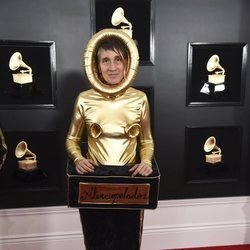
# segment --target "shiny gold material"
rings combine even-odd
[[[93,89],[80,93],[75,103],[73,116],[66,141],[66,147],[71,158],[75,160],[83,157],[80,149],[80,145],[83,132],[86,126],[88,137],[88,157],[100,164],[107,165],[120,165],[133,164],[139,161],[137,154],[137,144],[139,147],[140,157],[140,161],[146,163],[151,164],[154,148],[151,132],[150,123],[150,115],[148,102],[145,93],[130,87],[124,94],[113,100],[102,95]],[[97,132],[98,136],[93,136],[93,127],[100,128],[101,134]]]
[[[3,149],[3,155],[1,155],[2,159],[0,159],[0,171],[6,159],[8,149],[6,144],[5,141],[3,133],[0,127],[0,138],[1,146]]]
[[[13,74],[13,82],[17,83],[18,84],[24,84],[33,82],[33,78],[32,71],[31,67],[27,65],[27,64],[23,62],[21,53],[19,52],[15,52],[11,57],[9,62],[9,66],[11,70],[15,71],[19,69],[20,68],[25,68],[28,70],[20,70],[20,71]],[[27,72],[29,73],[26,73]]]
[[[211,74],[208,74],[208,82],[204,83],[203,87],[201,88],[200,92],[205,94],[212,95],[216,93],[217,92],[221,92],[225,90],[225,69],[219,64],[220,59],[218,55],[214,54],[209,59],[207,63],[207,71],[211,72]]]
[[[94,123],[90,125],[90,130],[89,128],[90,136],[92,136],[94,138],[98,138],[102,133],[103,132],[101,126],[96,123]]]
[[[207,69],[209,72],[213,72],[212,74],[208,75],[208,82],[215,84],[220,84],[225,82],[225,70],[219,63],[219,56],[215,54],[216,55],[211,56],[207,63]]]
[[[118,30],[114,29],[104,29],[95,34],[89,41],[85,50],[84,57],[84,69],[87,77],[90,83],[94,89],[104,95],[109,96],[116,96],[124,92],[132,83],[137,73],[139,62],[139,56],[137,48],[135,43],[132,38],[123,31]],[[120,39],[127,47],[130,53],[129,57],[128,66],[128,73],[125,79],[121,83],[113,85],[109,85],[103,82],[99,75],[97,64],[95,61],[98,46],[102,41],[114,37]]]
[[[15,152],[16,157],[19,158],[25,157],[25,159],[18,161],[18,165],[20,169],[27,170],[32,170],[36,168],[37,168],[37,164],[36,155],[28,149],[27,144],[25,141],[20,141],[16,147]]]
[[[125,128],[125,132],[130,138],[134,138],[138,136],[140,132],[141,126],[137,123],[133,123],[135,124],[127,125]]]
[[[73,114],[69,131],[66,140],[66,148],[70,156],[74,161],[83,158],[80,146],[84,130],[87,129],[88,141],[88,153],[86,157],[102,165],[120,165],[120,166],[142,162],[151,165],[151,160],[153,156],[154,146],[151,132],[149,107],[147,98],[145,93],[130,87],[137,73],[139,62],[139,56],[137,47],[134,41],[127,33],[122,30],[112,29],[103,29],[94,35],[87,44],[84,54],[84,69],[87,77],[93,89],[80,93],[75,103]],[[108,84],[104,82],[100,74],[97,59],[97,54],[100,44],[111,38],[119,39],[127,49],[128,53],[128,61],[126,61],[126,71],[123,80],[117,84]]]
[[[222,158],[221,150],[216,144],[216,138],[213,136],[211,136],[205,141],[204,146],[204,151],[206,152],[210,152],[210,154],[205,155],[205,161],[209,163],[214,164],[220,162],[221,162]]]
[[[112,15],[111,22],[113,26],[117,26],[123,23],[128,24],[125,26],[121,26],[121,30],[125,32],[132,38],[132,25],[125,17],[124,13],[124,9],[122,7],[118,7],[113,13]]]

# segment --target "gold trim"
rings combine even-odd
[[[132,83],[136,76],[139,64],[139,56],[137,47],[133,39],[123,31],[115,29],[103,29],[94,35],[89,41],[84,52],[84,70],[87,77],[89,81],[93,88],[102,94],[110,96],[114,96],[118,95],[126,90]],[[115,37],[121,40],[125,45],[128,49],[129,53],[130,53],[128,65],[128,71],[127,76],[123,79],[121,83],[113,85],[108,85],[103,82],[98,75],[98,70],[96,67],[95,59],[98,46],[103,40],[111,38],[109,37]]]
[[[0,127],[0,135],[1,141],[1,145],[6,151],[6,152],[3,156],[2,161],[0,163],[0,170],[3,165],[6,159],[7,154],[8,150],[7,146],[5,142],[4,136],[2,131]]]

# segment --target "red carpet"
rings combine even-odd
[[[178,250],[250,250],[250,245],[236,245],[234,246],[221,246],[209,247],[193,248],[187,248],[175,249]]]

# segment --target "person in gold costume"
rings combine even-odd
[[[148,176],[152,173],[152,166],[151,162],[154,151],[154,145],[151,133],[149,104],[145,93],[130,86],[136,75],[138,66],[138,52],[134,41],[122,31],[107,29],[95,34],[87,46],[84,57],[84,68],[92,88],[79,94],[75,102],[72,119],[66,141],[66,148],[70,158],[74,161],[77,174],[94,174],[97,168],[104,166],[124,167],[132,177],[137,175]],[[140,249],[143,215],[143,210],[101,209],[79,209],[84,235],[86,250],[136,250]],[[88,145],[88,153],[84,156],[80,147],[84,130],[87,131]]]

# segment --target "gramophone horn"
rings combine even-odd
[[[205,152],[209,152],[213,150],[217,150],[215,151],[213,151],[212,154],[219,153],[217,154],[221,154],[221,150],[216,144],[216,138],[213,136],[210,137],[205,141],[204,146],[204,150]]]
[[[11,57],[9,63],[9,68],[14,71],[15,69],[16,71],[19,67],[23,67],[29,69],[30,74],[32,70],[28,65],[23,62],[21,53],[19,52],[15,52]]]
[[[207,63],[207,69],[210,73],[211,72],[218,68],[219,69],[221,69],[223,74],[224,74],[225,70],[224,69],[219,63],[219,56],[215,54],[216,55],[211,56]]]
[[[119,7],[114,11],[114,12],[111,19],[111,22],[113,26],[117,26],[121,23],[127,23],[131,29],[132,26],[131,23],[126,19],[124,15],[124,11],[123,8]]]
[[[28,160],[28,158],[32,159],[36,159],[36,155],[28,149],[27,144],[25,141],[21,141],[21,143],[20,141],[16,147],[15,152],[16,157],[19,158],[20,158],[27,155],[31,156],[32,157],[27,157]]]
[[[19,68],[21,66],[22,60],[22,56],[20,52],[15,52],[11,57],[9,62],[9,66],[11,70],[15,70]]]
[[[204,146],[204,150],[205,152],[209,152],[214,149],[214,148],[216,144],[216,138],[212,136],[208,138],[205,142]]]

